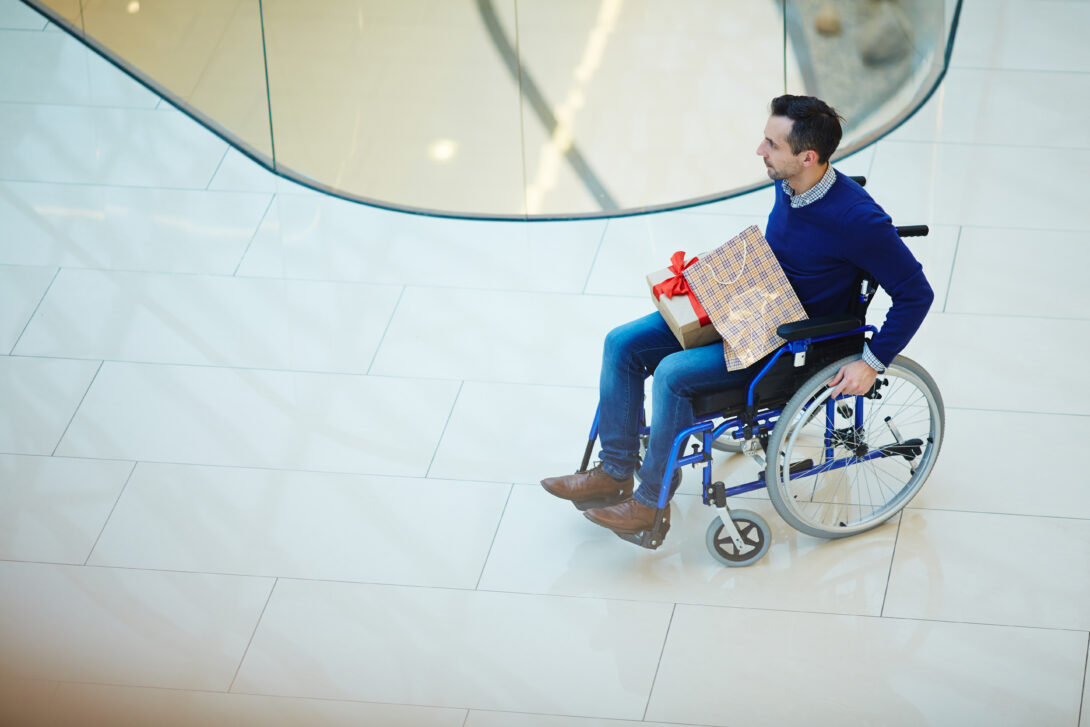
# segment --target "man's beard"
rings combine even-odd
[[[766,164],[766,170],[769,176],[772,181],[779,181],[791,178],[800,171],[801,167],[789,168],[783,168],[777,169]]]

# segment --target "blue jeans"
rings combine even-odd
[[[659,313],[649,315],[613,329],[605,338],[600,381],[599,424],[600,457],[604,471],[619,480],[635,474],[640,483],[634,494],[634,499],[647,506],[656,507],[675,436],[695,421],[690,397],[731,388],[748,386],[763,362],[739,371],[727,372],[722,342],[684,350]],[[644,401],[644,379],[653,374],[651,432],[647,453],[637,473],[639,458],[638,427]]]

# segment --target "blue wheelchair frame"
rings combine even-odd
[[[712,493],[710,444],[732,430],[733,439],[745,439],[745,427],[773,426],[783,410],[778,408],[752,414],[748,423],[745,416],[732,417],[713,427],[714,418],[704,419],[681,431],[676,437],[666,468],[657,506],[660,510],[666,508],[670,497],[670,485],[674,471],[684,466],[707,462],[702,472],[703,503],[710,506],[713,496],[718,500],[718,495]],[[874,326],[864,325],[847,332],[789,342],[780,347],[750,383],[747,391],[746,412],[753,412],[755,391],[758,384],[785,353],[796,354],[805,353],[811,344],[871,332],[878,332]],[[793,476],[805,476],[834,470],[847,466],[850,460],[854,462],[865,461],[855,457],[832,460],[833,449],[826,434],[826,462],[806,469],[794,472]],[[755,481],[724,489],[722,497],[739,495],[766,487],[765,475],[762,471]],[[678,456],[691,435],[701,435],[701,447],[692,455]],[[862,400],[863,396],[851,397],[841,395],[835,399],[830,398],[825,402],[827,429],[832,426],[833,412],[836,401],[847,398]],[[855,408],[856,426],[862,427],[863,407],[859,404]],[[866,460],[889,454],[878,450],[865,456]]]
[[[746,431],[767,427],[769,431],[782,412],[782,407],[756,412],[754,405],[757,386],[784,354],[805,354],[812,344],[869,333],[876,333],[877,329],[871,325],[862,325],[847,331],[788,342],[778,348],[748,385],[745,414],[726,419],[717,426],[713,424],[715,416],[702,418],[676,435],[664,474],[657,505],[659,511],[667,508],[674,472],[684,466],[706,463],[703,472],[703,501],[705,505],[716,504],[722,508],[721,499],[761,489],[767,486],[763,471],[755,481],[725,489],[721,493],[713,493],[711,478],[711,443],[731,432],[734,439],[746,439]],[[796,477],[835,470],[848,465],[850,459],[832,460],[833,448],[827,441],[826,454],[830,461],[793,473]],[[598,436],[598,428],[600,409],[596,411],[580,471],[585,471]],[[851,397],[843,395],[825,402],[827,422],[831,426],[833,410],[837,401],[848,398],[862,400],[862,396]],[[701,444],[692,455],[681,454],[690,436],[700,435]],[[854,463],[892,454],[877,450],[862,458],[852,458]],[[649,436],[650,429],[641,410],[639,436]],[[863,406],[855,406],[856,426],[862,426]]]

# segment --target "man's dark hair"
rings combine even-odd
[[[820,99],[810,96],[783,95],[773,99],[771,103],[771,115],[786,117],[793,121],[792,129],[787,138],[793,154],[799,154],[806,150],[813,149],[818,155],[818,163],[826,163],[839,144],[842,137],[841,118],[833,108]]]

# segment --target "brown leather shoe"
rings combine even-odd
[[[632,476],[622,480],[615,479],[603,470],[600,463],[589,471],[570,475],[543,479],[540,484],[549,493],[559,498],[572,501],[578,509],[583,510],[595,507],[603,507],[620,501],[632,494],[634,486],[634,480]]]
[[[634,534],[650,530],[654,527],[657,509],[646,506],[630,497],[618,503],[607,507],[586,510],[584,514],[586,518],[599,525],[620,534]],[[669,527],[670,510],[669,506],[662,512],[667,530]]]

